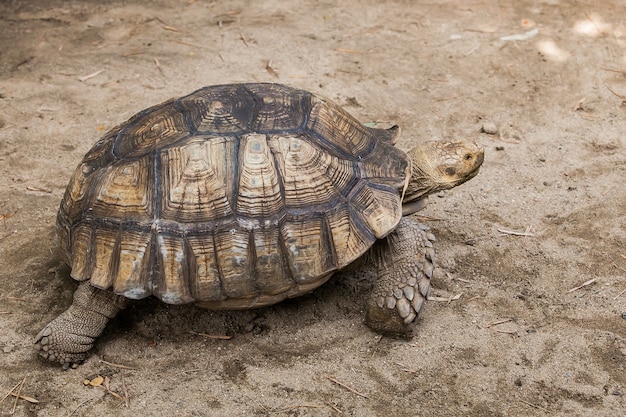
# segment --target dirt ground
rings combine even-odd
[[[256,1],[75,1],[0,2],[0,416],[626,416],[626,26],[624,1],[481,1],[477,2],[260,0]],[[281,82],[333,98],[364,123],[401,124],[404,133],[398,146],[407,150],[414,141],[433,138],[471,137],[486,146],[486,159],[480,175],[467,184],[434,198],[423,213],[437,237],[438,275],[412,340],[381,338],[364,326],[364,303],[372,278],[359,273],[339,275],[310,295],[256,311],[213,312],[190,306],[168,306],[150,299],[135,303],[110,324],[88,361],[79,368],[65,372],[37,357],[32,342],[39,329],[69,305],[75,285],[57,253],[55,215],[70,174],[84,154],[104,132],[146,107],[210,84],[249,81]],[[106,376],[109,388],[85,386],[83,380]],[[23,400],[4,396],[18,384]],[[206,335],[231,335],[230,341],[211,338]]]

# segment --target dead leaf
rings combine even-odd
[[[102,385],[104,381],[104,379],[102,376],[98,375],[98,376],[88,381],[88,385],[95,387]]]

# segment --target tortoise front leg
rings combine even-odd
[[[413,219],[404,217],[394,231],[387,238],[376,243],[370,253],[370,259],[377,265],[378,277],[367,304],[366,323],[373,330],[382,334],[403,335],[409,334],[411,330],[411,325],[418,316],[427,297],[434,268],[434,254],[433,243],[435,239],[433,235],[427,231],[428,227],[419,223]]]
[[[35,342],[39,350],[39,355],[51,361],[62,364],[64,369],[71,367],[75,368],[87,358],[89,350],[93,347],[95,340],[103,331],[109,320],[117,315],[119,311],[125,307],[126,299],[111,292],[95,288],[86,281],[80,283],[74,295],[73,304],[64,312],[47,325],[35,338]]]

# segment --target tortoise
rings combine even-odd
[[[58,210],[57,225],[62,259],[71,267],[71,277],[79,282],[71,306],[36,335],[40,355],[69,369],[83,362],[107,323],[131,300],[154,296],[170,304],[195,303],[210,309],[244,309],[265,306],[307,293],[326,282],[335,272],[360,265],[376,268],[378,276],[366,306],[366,322],[372,330],[385,334],[408,334],[427,297],[434,266],[433,234],[410,215],[424,206],[428,195],[461,184],[476,175],[483,160],[483,148],[471,141],[425,141],[407,153],[394,146],[400,133],[397,125],[387,129],[364,126],[333,101],[302,90],[271,83],[213,85],[142,111],[104,135],[89,151],[73,173]]]

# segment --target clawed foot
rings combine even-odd
[[[376,297],[375,304],[370,303],[367,310],[366,320],[369,327],[373,330],[382,334],[406,336],[410,335],[413,323],[419,314],[422,308],[429,290],[429,280],[424,277],[418,284],[415,278],[410,278],[404,287],[398,287],[393,290],[386,297]]]
[[[70,333],[65,329],[70,328],[70,323],[64,318],[64,313],[49,324],[36,336],[35,343],[39,351],[39,355],[54,363],[60,363],[63,367],[63,369],[76,368],[87,358],[88,352],[93,346],[95,338],[89,336]]]
[[[367,305],[366,323],[373,330],[382,334],[408,336],[412,331],[412,325],[418,316],[428,295],[430,288],[430,283],[434,270],[434,247],[435,237],[428,231],[428,227],[405,217],[401,221],[398,227],[386,239],[381,241],[373,248],[372,255],[378,266],[378,277]]]
[[[35,338],[35,343],[39,351],[39,355],[55,363],[60,363],[64,369],[75,368],[87,358],[89,350],[93,347],[96,338],[100,336],[109,320],[115,316],[125,305],[126,301],[123,297],[115,295],[111,292],[95,288],[86,281],[79,285],[74,295],[74,302],[69,308],[45,327]]]

